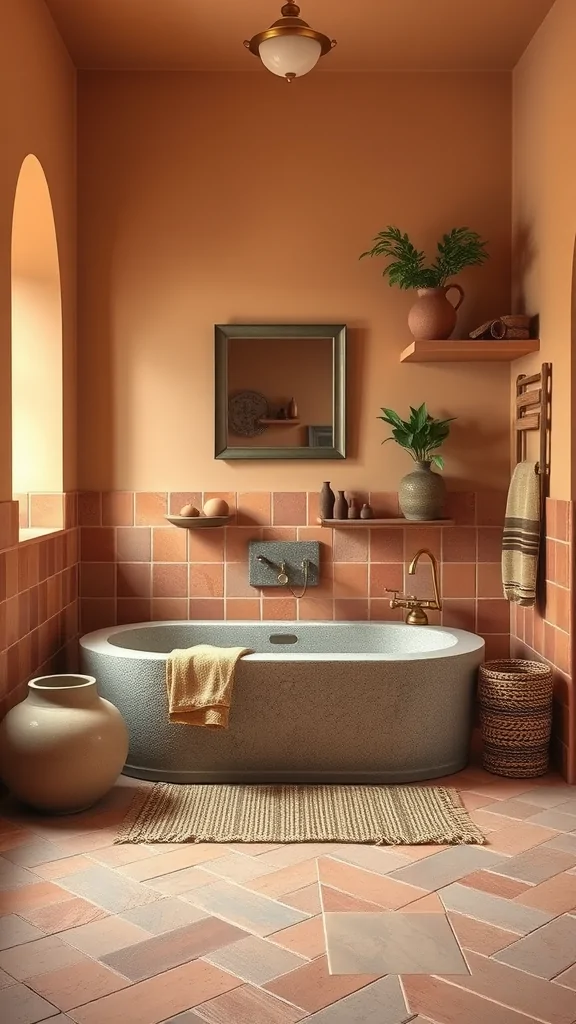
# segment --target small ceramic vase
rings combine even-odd
[[[373,510],[370,504],[366,503],[364,503],[360,512],[360,519],[372,519],[374,516]]]
[[[292,397],[288,405],[287,412],[289,419],[296,419],[298,416],[298,409],[297,404],[294,398]]]
[[[347,515],[348,519],[353,520],[359,518],[359,512],[355,498],[352,497],[348,504],[348,511]]]
[[[333,518],[334,511],[335,497],[334,493],[330,486],[330,482],[325,481],[320,492],[319,503],[319,511],[321,519],[325,520]]]
[[[334,510],[334,518],[336,519],[343,520],[348,518],[348,504],[343,490],[339,490],[335,501]]]
[[[39,810],[57,814],[74,813],[88,808],[108,792],[121,772],[128,754],[128,732],[122,716],[115,706],[99,696],[95,678],[87,675],[64,674],[38,678],[28,682],[28,697],[11,709],[0,725],[0,776],[17,799]]]

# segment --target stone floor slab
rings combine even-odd
[[[443,914],[408,914],[390,913],[350,914],[328,913],[325,918],[328,960],[331,974],[345,975],[356,974],[468,974],[468,968],[447,917]]]
[[[495,955],[495,959],[541,978],[550,980],[576,964],[576,917],[565,915],[550,922],[532,934],[526,936]]]

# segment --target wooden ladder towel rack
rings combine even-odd
[[[540,479],[540,501],[541,523],[545,522],[545,505],[549,490],[550,466],[551,387],[552,381],[552,364],[548,362],[542,364],[540,372],[532,375],[519,375],[516,380],[516,394],[514,427],[516,439],[515,448],[516,465],[527,458],[527,432],[534,430],[539,430],[539,458],[535,467]]]

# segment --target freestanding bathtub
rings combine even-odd
[[[339,782],[396,783],[437,777],[463,769],[468,760],[477,669],[483,660],[484,642],[480,637],[462,630],[386,623],[220,622],[161,622],[122,626],[92,632],[80,639],[83,672],[96,676],[100,694],[118,706],[128,724],[131,742],[125,774],[145,779],[176,782]],[[253,651],[237,664],[229,730],[213,730],[168,723],[164,665],[169,651],[199,643],[227,646],[243,645]]]

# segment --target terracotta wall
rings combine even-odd
[[[540,314],[541,352],[516,363],[513,371],[528,373],[539,368],[544,359],[552,362],[552,412],[551,495],[554,500],[547,504],[546,538],[548,547],[547,576],[540,609],[512,618],[513,647],[517,652],[545,658],[555,667],[556,687],[555,747],[558,759],[571,781],[576,783],[576,703],[573,686],[575,645],[571,643],[574,557],[571,511],[576,490],[576,447],[574,429],[575,376],[574,343],[576,336],[576,270],[574,259],[576,232],[576,137],[573,126],[576,103],[576,69],[573,43],[576,36],[576,6],[572,0],[557,0],[515,70],[513,78],[513,183],[515,304],[531,314]],[[534,446],[528,454],[537,458]]]
[[[330,470],[336,487],[394,489],[410,463],[393,445],[380,446],[386,431],[376,418],[382,404],[406,409],[427,399],[433,413],[459,416],[447,453],[447,477],[454,488],[505,487],[509,477],[509,367],[505,365],[400,365],[399,354],[410,341],[405,319],[413,296],[387,287],[376,261],[357,260],[375,233],[389,223],[398,223],[419,245],[432,249],[444,230],[467,223],[489,239],[492,262],[461,275],[468,295],[459,327],[461,333],[510,307],[511,79],[506,73],[316,74],[292,89],[272,76],[246,74],[89,72],[79,77],[79,387],[81,488],[99,490],[316,490],[326,473],[314,462],[227,463],[213,460],[213,326],[215,322],[346,322],[350,327],[350,457]]]
[[[77,623],[77,533],[75,529],[75,498],[66,497],[66,532],[18,545],[18,503],[12,500],[11,446],[11,241],[14,198],[20,168],[26,156],[32,152],[41,163],[48,182],[55,219],[62,287],[63,347],[64,489],[74,490],[76,482],[76,252],[76,72],[42,0],[2,0],[0,22],[0,122],[2,126],[2,159],[0,163],[0,716],[7,706],[21,699],[28,676],[44,671],[57,671],[74,664]],[[39,506],[34,507],[33,519],[38,519]]]
[[[575,455],[572,408],[574,394],[573,375],[573,264],[576,233],[576,189],[574,171],[576,164],[576,135],[573,128],[576,105],[576,65],[574,61],[574,40],[576,36],[576,6],[572,0],[557,0],[513,73],[513,191],[515,291],[515,305],[533,315],[539,314],[541,352],[514,363],[515,372],[530,373],[545,360],[553,362],[553,398],[551,496],[560,499],[575,497],[576,477],[572,468]]]
[[[223,492],[235,515],[232,524],[224,529],[190,531],[166,525],[165,512],[177,510],[188,500],[198,505],[212,494],[179,493],[85,492],[79,495],[79,520],[81,524],[81,562],[80,585],[83,632],[112,624],[157,619],[208,619],[401,620],[402,612],[390,610],[386,588],[404,589],[426,598],[432,596],[430,566],[424,561],[413,578],[407,575],[407,565],[420,546],[429,547],[441,563],[444,608],[442,614],[430,612],[430,621],[480,632],[487,641],[487,657],[507,657],[509,644],[509,608],[502,596],[499,564],[504,495],[496,491],[450,493],[447,508],[456,525],[448,527],[322,528],[317,526],[318,498],[317,492]],[[282,588],[252,588],[248,582],[248,544],[251,539],[313,539],[321,542],[321,584],[298,602]],[[370,493],[375,511],[387,516],[398,515],[396,494]],[[357,493],[358,501],[367,500],[369,495]]]

